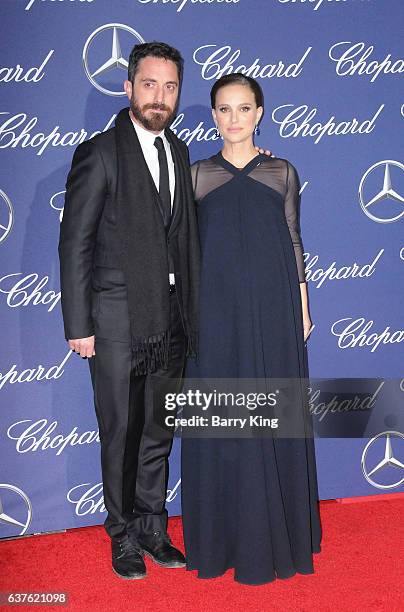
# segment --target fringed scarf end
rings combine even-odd
[[[169,363],[169,351],[170,347],[171,331],[168,330],[160,334],[151,336],[145,338],[132,340],[132,352],[134,363],[134,371],[135,375],[144,375],[155,371],[160,368],[164,369],[168,369]]]

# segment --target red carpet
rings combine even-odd
[[[66,533],[32,537],[0,543],[0,591],[66,591],[69,595],[68,610],[98,611],[121,611],[132,610],[148,612],[197,610],[207,612],[215,610],[235,612],[239,610],[292,612],[382,610],[396,612],[404,610],[403,571],[404,532],[403,528],[404,496],[385,496],[376,500],[344,504],[323,501],[320,506],[324,534],[321,554],[315,556],[315,574],[306,576],[300,575],[261,586],[250,587],[234,583],[230,571],[223,577],[212,580],[198,580],[193,571],[161,569],[147,558],[148,578],[138,581],[124,581],[115,576],[110,569],[110,544],[102,526],[71,530]],[[169,530],[175,544],[182,546],[181,523],[179,518],[170,519]],[[35,610],[42,606],[24,606],[24,610]],[[46,610],[62,610],[67,608],[46,606]]]

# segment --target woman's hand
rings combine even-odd
[[[300,282],[300,288],[302,307],[302,317],[304,336],[304,342],[306,342],[314,327],[311,320],[309,312],[308,299],[307,286],[306,282]]]
[[[306,342],[310,335],[314,327],[309,316],[307,316],[303,318],[303,324],[304,338],[304,342]]]
[[[261,154],[264,154],[270,157],[275,157],[275,155],[273,155],[271,151],[267,149],[263,149],[262,147],[256,146],[255,145],[255,149]]]

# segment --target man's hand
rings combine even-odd
[[[261,154],[264,154],[270,157],[275,157],[275,156],[271,151],[267,149],[263,149],[262,147],[256,146],[255,145],[255,149]]]
[[[85,338],[68,340],[68,342],[70,349],[77,353],[83,358],[89,358],[95,355],[94,345],[95,343],[95,335]]]

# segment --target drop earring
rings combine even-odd
[[[255,127],[254,132],[255,135],[259,136],[260,134],[260,129],[258,125],[258,123]]]
[[[216,138],[217,138],[221,137],[221,135],[218,129],[217,125],[215,125],[215,134]]]

